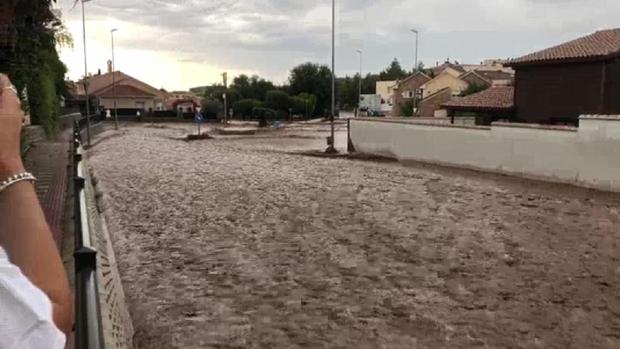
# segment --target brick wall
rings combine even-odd
[[[441,109],[441,104],[445,103],[451,100],[452,96],[452,90],[449,88],[445,88],[430,96],[421,101],[419,107],[419,116],[424,117],[435,117],[435,111]]]

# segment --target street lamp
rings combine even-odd
[[[361,102],[362,86],[362,67],[363,51],[358,49],[356,51],[359,55],[360,62],[359,77],[358,100],[358,104],[356,116],[357,118],[359,115],[359,111]]]
[[[335,0],[332,0],[332,90],[331,113],[331,141],[327,149],[326,148],[326,153],[331,154],[337,153],[335,146],[334,117],[335,119]]]
[[[112,73],[113,85],[114,107],[114,112],[115,130],[118,130],[119,126],[118,124],[117,103],[117,96],[115,72],[115,64],[114,43],[114,33],[119,30],[115,28],[111,30],[112,57]]]
[[[84,3],[91,0],[81,0],[82,14],[83,30],[84,52],[84,67],[85,71],[84,80],[84,84],[86,103],[86,122],[87,126],[86,130],[87,140],[87,147],[90,147],[91,142],[90,131],[90,105],[88,89],[88,76],[87,57],[86,36],[85,13],[85,7]]]
[[[415,46],[415,62],[414,71],[418,69],[418,48],[419,34],[418,30],[414,29],[410,29],[412,30],[410,31],[414,33],[416,37]]]
[[[418,30],[414,29],[410,29],[415,35],[416,39],[415,44],[415,65],[413,70],[413,74],[414,73],[418,71],[418,50],[419,34]],[[418,100],[417,91],[418,90],[414,91],[413,107],[413,111],[414,115],[417,115],[418,105]]]

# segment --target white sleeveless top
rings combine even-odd
[[[52,305],[47,295],[35,286],[24,276],[19,268],[10,262],[4,250],[0,246],[0,349],[31,349],[40,348],[63,349],[66,341],[65,335],[54,325],[52,314]]]

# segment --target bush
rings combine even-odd
[[[472,83],[466,89],[461,92],[462,97],[481,92],[489,88],[489,86],[488,85]]]
[[[219,100],[215,99],[206,99],[203,101],[202,108],[202,112],[206,118],[210,119],[217,118],[219,114],[223,112],[223,105]]]
[[[401,112],[402,116],[410,117],[413,116],[414,103],[414,99],[413,98],[406,100],[401,106]]]
[[[42,126],[49,137],[57,131],[57,118],[60,111],[60,108],[53,78],[48,74],[41,74],[34,77],[28,86],[28,98],[32,124]]]
[[[245,119],[247,117],[251,117],[253,109],[258,107],[262,107],[263,103],[255,99],[242,99],[237,101],[233,106],[234,115],[242,117]]]
[[[277,90],[273,90],[267,92],[265,99],[265,103],[266,107],[278,111],[282,111],[288,113],[289,103],[289,96],[285,92]]]
[[[316,96],[311,94],[306,93],[302,93],[297,96],[297,97],[302,99],[304,102],[304,108],[303,115],[309,118],[310,117],[312,116],[315,110],[317,104],[317,100]]]
[[[259,127],[266,127],[267,125],[267,120],[275,120],[277,117],[277,111],[272,109],[260,107],[255,107],[252,112],[253,116],[254,119],[258,119],[259,121]]]

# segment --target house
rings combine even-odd
[[[437,91],[426,98],[420,101],[418,111],[418,116],[425,117],[432,117],[447,116],[443,113],[444,115],[440,112],[442,104],[449,101],[454,97],[452,89],[450,87],[446,87],[438,91]]]
[[[459,117],[476,117],[476,125],[487,125],[494,121],[501,120],[513,121],[514,117],[514,87],[510,86],[495,86],[480,92],[463,97],[459,97],[443,103],[441,107],[447,109],[447,115],[453,119]]]
[[[520,122],[537,123],[564,123],[577,124],[579,116],[583,114],[620,114],[620,52],[620,28],[599,31],[566,43],[511,60],[506,64],[515,70],[515,119]]]
[[[486,80],[490,82],[492,86],[512,86],[514,83],[514,71],[511,69],[507,71],[505,70],[474,70],[477,74]]]
[[[459,79],[465,81],[469,86],[474,85],[486,88],[493,85],[493,81],[488,79],[480,72],[476,70],[472,70],[463,74],[459,76]]]
[[[402,80],[398,81],[392,90],[393,92],[393,100],[392,111],[391,115],[395,116],[402,115],[402,108],[407,100],[411,100],[416,94],[419,90],[421,86],[432,79],[426,74],[421,72],[417,72]]]
[[[437,92],[446,88],[450,88],[453,95],[458,95],[469,86],[468,82],[460,78],[463,74],[463,73],[451,68],[447,68],[433,79],[428,81],[419,87],[420,93],[423,99],[424,99]]]
[[[467,72],[462,65],[457,64],[455,63],[451,63],[449,60],[444,63],[440,65],[437,62],[437,66],[431,69],[431,73],[432,77],[435,77],[446,71],[450,73],[455,76],[458,76],[466,72]]]
[[[393,105],[393,90],[397,83],[397,81],[376,81],[376,94],[381,97],[381,111],[390,113]]]
[[[139,109],[142,113],[157,111],[166,109],[164,103],[167,96],[161,91],[120,71],[116,71],[112,72],[111,64],[109,61],[107,73],[90,76],[88,80],[88,90],[93,110],[98,111],[117,108],[119,115],[135,115]],[[83,99],[85,94],[83,82],[77,83],[77,91],[78,99]]]

